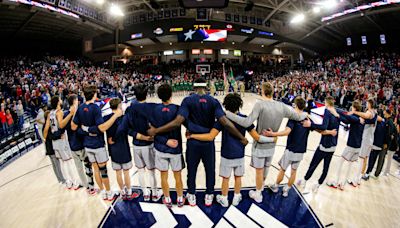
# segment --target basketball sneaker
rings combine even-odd
[[[325,183],[328,184],[326,185],[332,188],[337,189],[338,187],[337,183],[335,182],[329,182]]]
[[[107,199],[108,201],[112,201],[117,198],[117,193],[116,195],[113,191],[109,191],[108,193],[107,191]]]
[[[143,191],[143,195],[144,201],[149,201],[150,199],[150,195],[151,191],[149,189],[145,188],[141,191]]]
[[[227,196],[225,196],[218,194],[216,197],[216,201],[223,207],[227,207],[229,206],[229,202],[228,201]]]
[[[128,196],[127,193],[126,188],[123,188],[122,190],[121,188],[120,195],[122,199],[123,200],[127,200]]]
[[[337,188],[342,191],[344,191],[344,184],[340,183]]]
[[[286,185],[283,189],[282,194],[282,196],[286,198],[287,197],[288,197],[289,192],[290,188],[287,186]]]
[[[196,206],[196,196],[195,194],[191,194],[187,193],[186,197],[188,200],[190,206]]]
[[[209,206],[208,207],[212,205],[214,197],[214,195],[212,194],[206,194],[205,197],[205,206]]]
[[[348,183],[349,184],[354,187],[358,187],[358,183],[354,182],[356,181],[349,180],[347,181]]]
[[[279,190],[279,188],[277,184],[274,184],[270,186],[270,189],[273,191],[271,192],[277,193]]]
[[[101,190],[100,194],[103,199],[104,200],[108,200],[107,194],[105,190],[103,190],[105,189]]]
[[[73,188],[73,183],[69,180],[68,179],[65,183],[67,189],[71,190],[72,186]]]
[[[179,207],[183,207],[185,203],[185,198],[182,196],[178,196],[177,201],[177,206]]]
[[[86,189],[89,195],[94,195],[98,192],[97,191],[95,188],[91,187],[87,187],[87,189]]]
[[[170,197],[166,197],[164,196],[162,201],[164,205],[165,204],[167,207],[168,208],[172,208],[172,202]]]
[[[157,190],[152,190],[152,201],[155,202],[159,201],[163,195],[163,194],[162,190],[159,190],[155,189]]]
[[[306,187],[306,180],[302,179],[299,179],[297,182],[297,186],[300,188],[305,189]]]
[[[369,179],[369,174],[364,174],[362,177],[362,178],[364,181],[368,181]]]
[[[257,192],[256,190],[253,190],[249,191],[249,197],[256,201],[257,203],[261,203],[263,201],[263,197],[262,194],[258,193]]]
[[[234,206],[238,206],[239,204],[242,200],[242,196],[239,192],[239,194],[234,194],[233,200],[232,201],[232,205]]]

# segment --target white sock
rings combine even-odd
[[[165,200],[167,203],[171,202],[171,198],[169,197],[165,197]]]
[[[66,181],[67,182],[65,183],[70,182],[72,181],[70,176],[69,175],[68,167],[67,166],[66,161],[60,160],[60,165],[62,173]]]
[[[234,193],[234,198],[237,198],[241,196],[241,194],[240,193],[236,194],[238,193]]]
[[[155,170],[149,170],[149,173],[148,171],[150,178],[149,177],[150,181],[150,185],[152,189],[153,193],[156,193],[157,189],[157,184]]]
[[[141,186],[143,193],[147,187],[146,184],[144,176],[145,174],[145,170],[143,169],[138,169],[138,171],[139,185]]]
[[[74,184],[78,184],[74,174],[75,166],[74,161],[73,163],[73,159],[70,159],[65,162],[67,169],[68,174],[71,179],[70,179],[73,183]]]
[[[181,202],[183,201],[183,196],[178,196],[177,199],[180,203]]]
[[[355,181],[358,183],[360,181],[362,174],[363,163],[364,161],[363,159],[359,159],[358,162],[359,167],[358,165],[358,171],[355,176]]]
[[[342,182],[340,183],[344,185],[348,179],[349,177],[350,172],[351,170],[352,162],[346,162],[348,163],[348,167],[344,178],[344,181],[340,181]]]
[[[339,162],[338,167],[336,178],[336,179],[335,183],[338,184],[340,180],[341,172],[342,167],[344,162],[345,162],[344,158],[340,158]]]
[[[256,188],[256,193],[259,197],[262,193],[261,194],[262,190],[257,190]]]

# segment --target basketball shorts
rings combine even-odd
[[[136,167],[140,169],[142,168],[146,168],[150,170],[154,169],[155,167],[155,155],[153,147],[153,145],[147,146],[135,146],[134,144],[133,148],[134,152],[133,151],[134,158],[134,162]]]
[[[155,167],[160,171],[168,171],[171,166],[171,170],[175,172],[180,171],[185,168],[184,160],[182,154],[173,154],[161,152],[155,149],[154,148],[155,154]]]
[[[288,150],[285,150],[285,151],[280,160],[278,164],[280,165],[283,170],[287,170],[288,167],[291,166],[291,169],[296,170],[299,166],[304,154],[305,153],[295,153]]]
[[[344,159],[348,161],[353,162],[357,161],[359,156],[360,150],[360,148],[351,148],[353,147],[346,146],[342,154],[342,156]]]
[[[133,166],[132,162],[122,163],[122,164],[120,163],[112,162],[112,166],[113,170],[128,170],[132,168]]]
[[[372,149],[372,145],[367,143],[362,143],[360,150],[359,158],[360,156],[360,158],[364,158],[369,157],[370,154]]]
[[[106,151],[105,147],[100,147],[102,148],[93,149],[89,148],[85,148],[86,153],[90,162],[93,163],[103,163],[107,162],[109,158],[108,155],[107,151]]]
[[[271,166],[272,158],[272,156],[268,157],[260,157],[253,155],[251,157],[251,163],[250,165],[255,168],[259,169]]]
[[[234,176],[239,177],[243,176],[244,174],[245,167],[244,166],[244,158],[232,159],[227,159],[223,157],[221,157],[220,168],[220,172],[219,174],[221,177],[228,178],[230,177],[232,172],[234,173]]]
[[[61,159],[64,161],[66,161],[72,158],[72,154],[70,149],[69,142],[66,140],[68,139],[59,139],[57,140],[53,140],[53,148],[55,152],[56,158]]]

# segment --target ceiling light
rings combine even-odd
[[[313,8],[313,13],[318,14],[316,13],[320,13],[321,10],[320,7],[316,6],[314,7]]]
[[[103,5],[105,1],[106,0],[96,0],[96,3],[99,5]]]
[[[110,14],[114,16],[124,16],[124,14],[119,6],[113,3],[112,3],[110,7]]]
[[[326,0],[321,3],[321,4],[324,8],[331,9],[337,6],[338,2],[335,0]]]
[[[234,43],[236,42],[232,42],[232,45],[236,44]]]
[[[303,21],[304,21],[305,17],[304,14],[301,13],[293,17],[291,21],[290,22],[290,23],[295,24],[299,23]]]
[[[143,46],[140,46],[140,48],[143,48]]]

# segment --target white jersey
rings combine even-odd
[[[51,110],[49,114],[50,116],[50,128],[52,133],[54,133],[58,131],[59,130],[59,126],[56,115],[57,110]]]
[[[376,128],[377,120],[377,115],[375,111],[373,113],[372,111],[374,123],[369,124],[365,124],[362,138],[362,142],[363,144],[366,143],[366,145],[372,145],[373,143],[374,137],[374,133]]]

